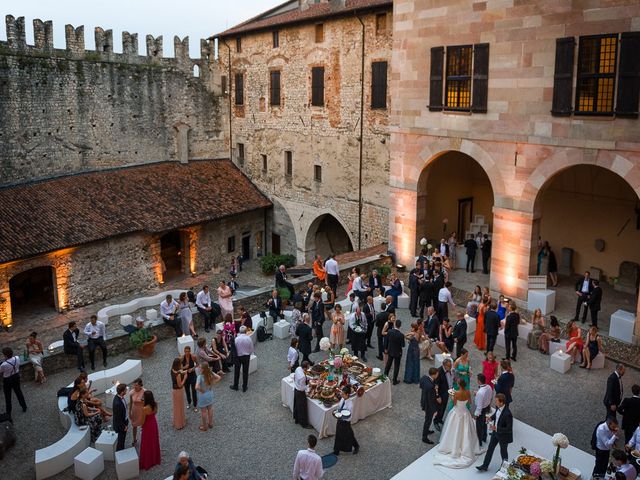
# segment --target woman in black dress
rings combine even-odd
[[[188,374],[184,386],[187,402],[186,408],[189,409],[193,401],[194,412],[198,412],[197,405],[197,399],[196,382],[197,378],[196,367],[197,366],[195,357],[191,353],[191,347],[185,345],[184,349],[184,353],[181,359],[181,369]]]
[[[76,404],[75,413],[76,424],[79,426],[89,426],[90,432],[91,443],[94,443],[100,435],[102,428],[102,417],[99,410],[89,404],[89,391],[86,389],[80,389],[79,397]]]
[[[558,278],[557,274],[558,270],[557,260],[555,254],[552,250],[550,246],[548,246],[548,271],[553,287],[557,287],[558,283]]]
[[[342,399],[337,410],[339,412],[343,412],[343,416],[338,418],[337,422],[333,453],[337,456],[342,451],[357,454],[359,450],[359,445],[354,435],[351,425],[351,419],[353,411],[353,404],[349,397],[351,390],[349,386],[344,386],[341,393]],[[344,415],[345,410],[349,412],[349,415]]]
[[[588,333],[585,346],[583,349],[583,361],[579,368],[584,368],[591,369],[591,364],[593,359],[601,352],[602,348],[601,338],[598,333],[598,327],[594,326],[591,326]]]

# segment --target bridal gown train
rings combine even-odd
[[[434,457],[434,465],[441,465],[450,468],[464,468],[468,467],[474,463],[478,455],[482,453],[477,436],[475,422],[467,407],[467,401],[458,401],[448,415],[443,428],[438,448],[438,452]]]

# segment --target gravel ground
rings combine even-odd
[[[295,452],[305,446],[306,436],[311,432],[294,425],[290,410],[280,404],[280,379],[286,375],[286,355],[288,341],[276,340],[258,344],[259,370],[250,376],[248,393],[234,392],[228,388],[232,378],[224,378],[214,389],[214,429],[207,432],[198,431],[199,415],[189,411],[186,429],[175,431],[171,425],[170,363],[177,352],[174,340],[160,342],[153,358],[143,360],[143,378],[146,387],[153,390],[159,403],[159,422],[163,464],[140,475],[142,479],[163,479],[171,474],[177,453],[185,449],[216,478],[243,479],[290,479]],[[515,417],[549,434],[561,431],[568,436],[573,445],[587,451],[593,425],[604,416],[603,395],[607,376],[614,366],[608,361],[605,370],[587,371],[576,367],[564,376],[549,369],[549,358],[529,349],[519,341],[519,360],[514,365],[516,380],[512,410]],[[428,446],[421,442],[421,430],[424,416],[419,407],[420,391],[416,385],[400,384],[392,388],[393,407],[359,422],[353,427],[362,449],[357,456],[346,454],[340,455],[338,464],[326,472],[326,479],[351,478],[388,479],[426,452]],[[25,415],[14,405],[14,417],[18,443],[0,463],[4,479],[34,479],[34,450],[51,444],[64,435],[56,410],[55,391],[73,380],[75,372],[71,370],[50,377],[44,386],[35,385],[30,379],[23,379],[23,389],[30,409]],[[629,369],[624,379],[625,391],[630,392],[631,384],[639,382],[638,371]],[[331,437],[319,441],[317,450],[321,455],[332,451],[333,441]],[[482,356],[471,342],[472,369],[478,373]],[[106,462],[105,472],[98,479],[116,479],[113,462]],[[408,329],[411,320],[406,310],[399,315],[405,322],[403,330]],[[72,467],[55,478],[74,479]],[[112,367],[127,358],[122,356],[109,359]],[[369,365],[380,366],[374,354],[369,354]],[[421,367],[424,373],[433,363],[423,359]],[[498,346],[496,352],[499,357],[505,352]],[[321,360],[323,353],[311,357]]]

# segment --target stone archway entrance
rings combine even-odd
[[[313,221],[308,230],[305,243],[306,261],[311,261],[316,254],[326,257],[330,254],[339,254],[353,251],[353,245],[348,233],[339,221],[332,214],[323,214]]]
[[[171,280],[179,277],[185,272],[184,265],[184,245],[182,232],[178,230],[174,230],[164,234],[160,239],[161,257],[163,264],[163,281]]]
[[[44,266],[27,270],[16,275],[11,279],[9,284],[10,288],[11,308],[12,315],[14,319],[22,314],[34,313],[38,311],[51,310],[56,310],[56,292],[55,271],[53,267],[49,266]]]

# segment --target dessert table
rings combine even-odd
[[[390,408],[392,404],[391,397],[391,381],[387,379],[386,381],[379,383],[367,390],[361,397],[352,396],[353,410],[351,419],[351,423],[354,424],[363,419],[377,412],[386,408]],[[337,420],[331,413],[338,408],[339,403],[335,403],[330,407],[325,407],[323,403],[319,400],[307,398],[309,422],[319,433],[319,438],[324,438],[335,434]],[[282,404],[293,411],[294,386],[293,379],[290,375],[281,380],[281,394]]]

